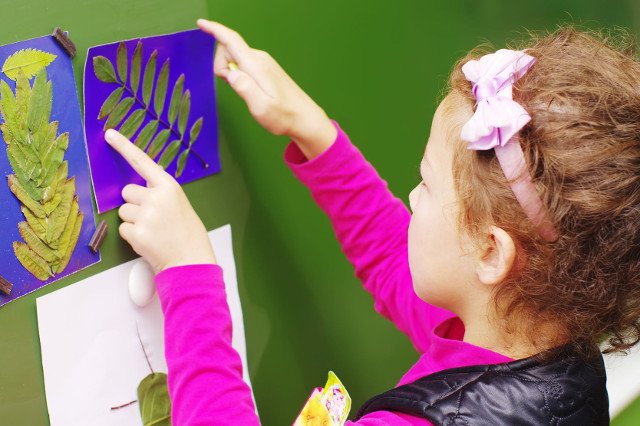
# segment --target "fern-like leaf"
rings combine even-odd
[[[17,225],[24,242],[15,241],[13,245],[15,256],[25,268],[40,280],[46,280],[65,269],[76,245],[82,223],[76,219],[82,216],[75,195],[75,177],[68,178],[68,163],[63,159],[69,143],[69,133],[58,134],[58,125],[57,121],[49,122],[53,99],[52,82],[47,80],[45,68],[41,68],[37,73],[32,87],[23,69],[18,70],[15,95],[8,86],[0,85],[0,111],[3,121],[0,125],[0,130],[7,145],[7,155],[14,173],[6,177],[9,188],[21,204],[21,210],[26,220]]]
[[[3,64],[2,71],[9,78],[15,81],[21,71],[29,79],[50,64],[57,56],[53,54],[35,49],[29,48],[20,50],[9,56]]]
[[[166,169],[177,157],[176,178],[183,173],[187,158],[192,153],[207,167],[206,163],[195,152],[192,147],[200,132],[202,125],[202,117],[196,120],[188,136],[186,132],[191,110],[191,92],[184,89],[185,75],[180,75],[173,86],[166,111],[167,122],[163,118],[166,104],[170,66],[170,59],[166,60],[157,74],[158,51],[154,50],[147,60],[142,75],[141,89],[139,97],[140,75],[143,44],[139,41],[133,54],[130,71],[127,76],[128,59],[126,45],[120,43],[117,49],[115,66],[104,56],[96,56],[93,60],[95,76],[104,83],[112,83],[118,86],[104,102],[98,115],[99,120],[105,120],[104,129],[116,128],[129,139],[134,139],[134,144],[145,151],[154,160],[160,156],[158,163]],[[150,118],[150,122],[142,126],[146,118]]]

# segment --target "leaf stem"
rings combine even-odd
[[[118,406],[112,407],[111,406],[110,410],[115,410],[123,408],[133,404],[139,401],[135,400],[134,400],[129,402]]]
[[[152,374],[154,374],[155,373],[151,365],[143,343],[142,342],[141,337],[139,331],[138,323],[136,321],[136,330],[138,338],[142,348],[143,352],[145,356],[146,361],[149,367]]]
[[[190,150],[191,154],[195,156],[202,164],[204,168],[208,168],[209,166],[207,162],[195,151],[190,147],[188,143],[183,140],[183,136],[179,133],[170,125],[165,121],[160,118],[154,111],[152,112],[148,106],[144,104],[144,102],[140,100],[130,87],[129,89],[127,84],[117,79],[117,81],[123,89],[127,91],[142,108],[144,108],[145,112],[164,126],[179,139],[180,143],[185,147]]]

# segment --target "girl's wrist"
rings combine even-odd
[[[321,108],[316,106],[317,110],[312,114],[305,115],[305,119],[296,125],[289,136],[299,148],[309,161],[320,155],[333,144],[337,136],[337,130],[332,122],[326,114]]]

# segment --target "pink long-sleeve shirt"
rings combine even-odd
[[[373,296],[375,310],[392,321],[411,341],[421,356],[400,380],[398,385],[406,384],[440,370],[470,365],[499,363],[511,361],[508,357],[462,341],[465,332],[461,320],[452,313],[424,302],[414,292],[408,264],[407,235],[410,213],[402,202],[391,194],[386,184],[350,141],[344,132],[336,125],[339,131],[335,142],[319,156],[309,162],[295,144],[290,144],[285,151],[285,161],[296,177],[308,187],[313,198],[329,217],[341,246],[367,291]],[[169,391],[172,402],[172,421],[174,425],[211,425],[216,424],[259,425],[249,388],[242,378],[242,367],[239,355],[231,346],[232,324],[227,304],[221,267],[214,265],[190,265],[164,270],[155,277],[165,319],[165,343]],[[431,425],[429,421],[401,413],[378,411],[362,417],[359,421],[346,423],[371,426],[394,425]]]

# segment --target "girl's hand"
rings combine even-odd
[[[337,131],[323,110],[295,83],[268,53],[251,48],[238,33],[216,22],[199,19],[198,26],[204,31],[214,36],[218,43],[214,63],[214,72],[218,76],[226,79],[234,90],[244,99],[253,117],[268,131],[277,135],[286,135],[295,141],[308,159],[314,158],[331,145],[337,136]],[[237,69],[228,67],[231,62],[237,65]]]
[[[132,247],[134,251],[146,259],[156,273],[171,267],[193,264],[216,264],[216,259],[204,225],[193,209],[179,184],[157,164],[126,138],[112,128],[106,132],[105,139],[134,169],[147,183],[146,187],[130,184],[123,189],[122,196],[126,203],[119,208],[119,215],[123,221],[119,228],[119,233]]]

